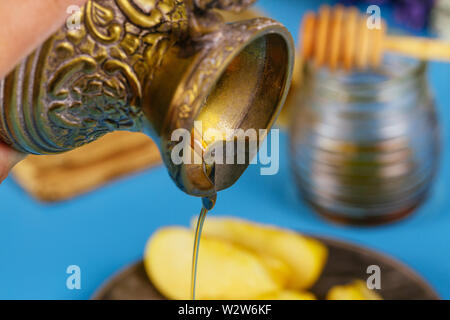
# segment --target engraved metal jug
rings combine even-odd
[[[171,133],[180,127],[192,131],[194,120],[201,119],[206,126],[218,126],[222,128],[263,129],[271,127],[285,99],[291,80],[294,47],[291,35],[281,24],[270,19],[262,18],[231,23],[225,23],[216,9],[227,10],[240,10],[251,4],[255,0],[90,0],[80,12],[81,24],[76,28],[62,27],[0,82],[0,138],[18,151],[34,154],[52,154],[64,152],[95,140],[105,134],[115,130],[142,131],[150,135],[159,146],[165,164],[173,180],[186,193],[197,196],[208,196],[233,184],[245,170],[246,165],[224,165],[214,171],[215,178],[200,164],[173,164],[170,156],[174,143],[171,139]]]

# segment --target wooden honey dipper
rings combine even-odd
[[[386,24],[383,20],[380,28],[369,29],[367,22],[368,17],[364,15],[355,7],[345,7],[338,5],[332,8],[328,6],[322,6],[318,14],[311,12],[305,15],[300,32],[301,40],[300,54],[302,59],[311,60],[318,66],[327,66],[332,70],[340,68],[348,70],[355,68],[359,69],[376,68],[381,64],[383,54],[387,51],[426,60],[439,60],[450,61],[450,43],[426,38],[403,36],[392,36],[386,34]]]

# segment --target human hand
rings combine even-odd
[[[0,0],[0,20],[3,24],[0,28],[0,78],[4,77],[23,59],[60,27],[62,26],[68,17],[67,8],[72,5],[81,6],[88,0]],[[0,142],[0,183],[5,179],[12,167],[25,156],[17,152]]]

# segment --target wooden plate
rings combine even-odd
[[[378,265],[381,269],[381,290],[377,290],[385,300],[436,300],[440,298],[437,294],[425,280],[407,266],[387,256],[365,248],[341,241],[318,237],[314,237],[326,244],[329,249],[329,258],[320,279],[311,290],[319,299],[323,299],[330,288],[335,285],[345,284],[355,279],[367,279],[369,275],[365,272],[369,265]],[[92,299],[101,300],[158,300],[165,299],[155,288],[148,279],[142,260],[121,271],[104,284],[94,295]]]

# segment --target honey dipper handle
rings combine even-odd
[[[430,60],[435,60],[450,61],[450,43],[445,42],[443,41],[426,38],[401,36],[389,36],[385,38],[383,45],[386,51],[394,52],[421,59]]]

